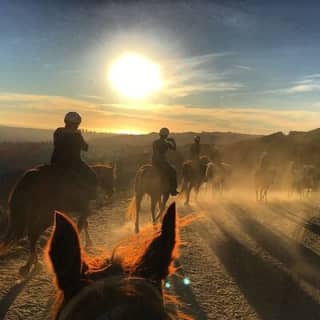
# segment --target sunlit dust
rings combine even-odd
[[[141,99],[161,89],[162,85],[161,75],[159,66],[150,60],[140,55],[133,53],[126,53],[121,56],[111,65],[108,77],[114,89],[126,97],[133,99]]]

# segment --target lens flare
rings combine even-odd
[[[188,284],[189,286],[191,282],[189,278],[187,277],[186,276],[183,280],[184,285],[188,286]]]

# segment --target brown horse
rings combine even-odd
[[[165,207],[170,195],[169,190],[169,182],[163,178],[161,174],[153,165],[148,164],[140,167],[137,172],[135,180],[135,195],[130,204],[128,211],[130,216],[134,217],[135,223],[135,232],[138,233],[139,231],[139,219],[141,204],[143,198],[146,194],[150,196],[151,200],[151,206],[152,220],[154,225],[158,217],[160,217],[164,211]],[[159,207],[159,213],[160,214],[156,215],[156,210],[157,204]]]
[[[107,258],[98,257],[90,258],[84,254],[80,246],[79,235],[73,222],[64,215],[57,212],[55,216],[55,223],[53,232],[47,246],[47,257],[53,271],[57,288],[57,300],[54,310],[56,320],[85,320],[108,319],[117,320],[136,319],[145,320],[149,319],[160,320],[179,319],[174,315],[165,309],[165,299],[162,288],[164,279],[168,276],[170,267],[174,257],[174,250],[177,242],[176,235],[176,219],[175,204],[172,204],[164,217],[160,232],[149,241],[139,241],[143,246],[138,250],[132,250],[122,247],[123,253],[114,251],[111,257]],[[137,241],[131,241],[131,244],[137,244]],[[187,318],[179,314],[180,319]]]
[[[206,156],[201,156],[199,163],[195,163],[190,160],[184,162],[182,170],[182,192],[184,192],[186,196],[185,205],[188,205],[190,200],[190,194],[193,188],[194,189],[197,197],[201,185],[205,182],[206,168],[209,162],[209,158]]]
[[[64,175],[59,171],[49,166],[41,166],[26,171],[21,178],[13,188],[9,198],[8,209],[8,223],[6,227],[6,232],[0,243],[0,254],[2,255],[15,245],[21,239],[27,236],[30,252],[27,263],[20,269],[20,273],[24,275],[28,274],[32,266],[38,264],[36,248],[36,244],[42,232],[52,225],[54,210],[62,210],[69,213],[75,213],[78,217],[78,223],[79,229],[84,228],[87,244],[91,243],[88,231],[88,224],[87,220],[89,213],[89,204],[90,200],[85,188],[77,186],[74,181],[72,176]],[[113,189],[113,179],[108,185],[108,193],[111,193]],[[113,170],[110,166],[107,170],[110,171],[110,178]]]

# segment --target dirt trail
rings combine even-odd
[[[182,245],[180,258],[177,262],[180,274],[169,277],[171,288],[166,290],[179,296],[184,305],[183,309],[198,319],[320,319],[320,237],[320,218],[319,201],[312,199],[289,199],[276,196],[267,203],[256,203],[253,198],[234,194],[221,198],[209,199],[201,196],[199,201],[186,208],[178,201],[179,216],[196,216],[197,220],[181,230]],[[26,252],[20,247],[11,252],[7,257],[0,259],[0,319],[50,319],[50,309],[53,299],[54,288],[51,283],[51,276],[45,268],[25,281],[17,281],[17,271],[26,258]],[[126,209],[129,201],[128,197],[122,196],[114,201],[113,206],[109,206],[91,216],[89,222],[93,241],[97,247],[111,249],[116,242],[132,233],[133,227],[126,219]],[[150,223],[151,218],[148,211],[148,203],[145,201],[142,213],[142,224]],[[191,280],[190,285],[184,285],[183,280],[185,276]]]

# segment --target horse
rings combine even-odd
[[[194,189],[197,197],[200,188],[205,179],[207,165],[209,162],[209,158],[206,156],[201,156],[199,163],[195,163],[194,161],[190,160],[184,161],[182,169],[182,192],[184,192],[186,196],[185,205],[188,205],[190,200],[190,194],[193,188]]]
[[[288,193],[289,197],[295,190],[301,196],[310,196],[316,189],[318,185],[319,175],[317,168],[313,165],[304,165],[299,167],[293,162],[291,162],[289,168],[290,178],[289,185],[290,189]]]
[[[210,161],[207,165],[207,167],[205,175],[205,180],[211,184],[213,189],[218,191],[220,195],[222,194],[225,189],[227,180],[232,174],[232,167],[230,164],[222,162],[220,164]]]
[[[136,319],[145,320],[149,319],[160,320],[178,319],[175,315],[170,313],[165,306],[166,299],[163,293],[163,280],[170,274],[170,266],[174,259],[176,245],[178,240],[176,234],[176,213],[174,202],[168,209],[162,221],[161,230],[149,242],[141,241],[142,245],[138,251],[122,247],[123,257],[115,250],[110,257],[88,257],[83,251],[80,245],[79,234],[73,222],[64,214],[56,212],[54,227],[46,248],[46,259],[53,273],[54,281],[56,285],[57,300],[53,312],[55,320],[111,319],[115,320]],[[136,241],[130,241],[131,245],[139,243]],[[187,319],[179,314],[179,319]]]
[[[265,170],[261,170],[261,168],[259,168],[255,171],[254,175],[254,179],[256,195],[256,200],[259,201],[267,201],[268,192],[270,188],[274,183],[276,171],[272,167]]]
[[[101,191],[97,194],[102,194],[102,205],[106,200],[111,198],[114,192],[114,184],[116,177],[116,167],[112,165],[98,164],[94,165],[90,165],[90,168],[95,172],[97,179],[97,184]]]
[[[146,194],[150,196],[151,201],[151,205],[152,221],[155,226],[157,220],[163,213],[167,202],[170,196],[169,187],[169,181],[163,177],[162,173],[156,168],[150,164],[147,164],[140,167],[137,172],[135,179],[135,195],[132,199],[130,204],[128,210],[129,215],[134,218],[135,222],[135,232],[139,234],[139,216],[141,208],[141,203],[143,198]],[[156,210],[157,204],[159,207],[159,212],[156,216]]]
[[[8,214],[6,226],[6,231],[0,242],[0,255],[4,254],[26,236],[28,241],[29,249],[29,256],[25,265],[20,268],[20,275],[25,276],[29,273],[32,266],[38,266],[38,259],[36,249],[36,245],[40,236],[53,222],[53,214],[54,210],[62,210],[69,213],[75,213],[78,218],[78,224],[80,231],[83,227],[85,233],[87,246],[91,244],[91,241],[88,230],[88,224],[89,206],[90,200],[86,189],[77,185],[74,181],[73,177],[67,174],[63,175],[63,173],[47,165],[43,165],[32,169],[27,170],[13,188],[10,194],[8,204]],[[108,185],[110,189],[107,193],[111,194],[113,187],[113,178]],[[109,167],[105,169],[110,172],[110,178],[113,168]],[[102,170],[100,167],[95,170]]]
[[[116,167],[110,164],[109,165],[103,164],[98,164],[94,165],[90,165],[90,168],[96,173],[98,187],[99,187],[104,198],[106,197],[109,198],[112,196],[114,190],[113,189],[114,181],[116,177]],[[14,186],[24,173],[25,171],[18,170],[16,171],[10,172],[0,175],[0,208],[6,211],[8,204],[8,199],[11,191]]]

